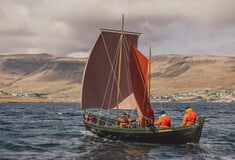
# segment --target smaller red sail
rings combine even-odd
[[[149,79],[148,74],[148,59],[139,51],[137,49],[134,45],[130,45],[129,58],[129,71],[132,88],[137,102],[137,109],[139,120],[139,124],[144,128],[149,125],[148,118],[149,120],[148,107],[147,109],[148,95],[148,83]]]

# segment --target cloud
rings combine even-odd
[[[59,56],[71,56],[75,53],[89,53],[99,33],[99,28],[105,28],[120,29],[121,25],[121,15],[125,13],[125,30],[137,31],[143,33],[140,38],[139,45],[141,51],[146,52],[150,44],[153,50],[153,54],[177,53],[178,54],[207,54],[230,55],[234,55],[235,18],[234,20],[235,10],[235,1],[231,0],[199,0],[195,1],[189,0],[151,0],[147,1],[137,0],[133,1],[129,0],[95,0],[72,0],[68,1],[64,0],[47,0],[33,1],[23,0],[19,1],[15,0],[7,1],[0,1],[0,33],[1,37],[0,42],[0,53],[14,54],[23,53],[27,53],[36,54],[40,52],[47,53]]]

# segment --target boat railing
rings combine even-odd
[[[85,121],[93,123],[100,126],[112,127],[116,127],[116,123],[117,121],[119,125],[121,121],[117,120],[107,117],[98,115],[93,113],[85,112],[84,112],[83,116]],[[128,126],[125,128],[138,128],[139,126],[136,121],[134,122],[130,122]],[[196,125],[203,125],[204,121],[204,118],[202,117],[198,117],[196,123]],[[181,126],[173,126],[170,128],[181,128]],[[189,126],[183,126],[186,127],[191,127]],[[87,120],[86,117],[89,117]],[[155,129],[155,126],[154,127]]]
[[[86,117],[93,119],[93,121],[89,121],[88,119],[88,122],[92,122],[98,125],[103,126],[115,126],[116,124],[116,120],[103,116],[102,116],[95,114],[87,112],[84,112],[83,115],[84,119],[87,120]]]
[[[90,122],[98,125],[101,126],[116,127],[116,123],[117,121],[119,126],[120,123],[120,122],[121,121],[117,120],[107,117],[98,115],[93,113],[85,112],[83,114],[84,121],[85,120],[88,122]],[[139,126],[136,121],[131,121],[133,122],[129,122],[129,125],[125,128],[138,128]]]

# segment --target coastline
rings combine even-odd
[[[28,97],[0,97],[0,103],[80,103],[80,101],[76,99],[64,98],[49,98],[51,99],[46,98],[42,98]]]
[[[0,97],[0,104],[3,103],[80,103],[80,99],[79,98],[75,99],[69,98],[53,98],[47,99],[49,98],[44,98],[26,97]],[[188,101],[169,101],[159,100],[161,101],[152,100],[151,103],[235,103],[235,102],[231,102],[221,101],[220,102],[206,101],[205,100],[201,101],[192,100]]]

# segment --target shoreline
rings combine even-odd
[[[77,101],[73,99],[74,100],[64,99],[58,99],[54,100],[50,99],[44,100],[46,99],[31,99],[27,98],[29,99],[22,98],[24,99],[14,99],[16,100],[10,99],[12,100],[1,98],[0,100],[0,104],[7,103],[81,103],[78,99]],[[153,101],[150,103],[235,103],[235,102],[217,102],[201,101],[173,101],[175,102],[171,101]]]
[[[0,103],[80,103],[79,97],[76,101],[76,99],[62,98],[50,98],[52,99],[43,98],[27,97],[0,97]]]
[[[80,97],[24,97],[6,96],[0,96],[0,103],[81,103],[81,101]],[[151,103],[235,103],[235,100],[229,101],[227,99],[221,98],[223,99],[209,100],[205,99],[197,100],[188,99],[182,100],[173,100],[175,101],[169,100],[161,100],[151,99]]]

